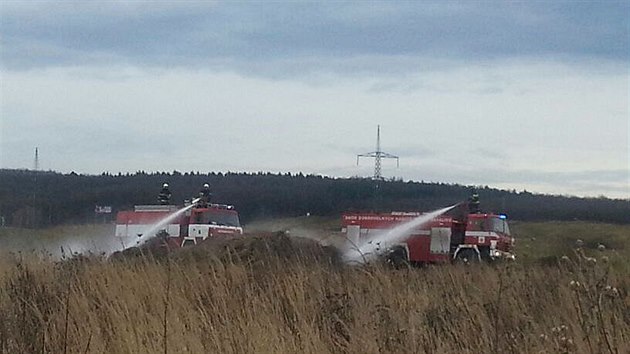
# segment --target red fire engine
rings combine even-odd
[[[470,262],[482,260],[492,260],[501,258],[514,259],[512,248],[514,240],[511,236],[505,215],[485,213],[470,213],[466,211],[458,216],[440,215],[412,229],[402,241],[392,244],[388,244],[386,238],[383,242],[381,253],[385,255],[390,262],[397,264],[402,262],[419,263],[436,263],[454,261]],[[373,239],[379,239],[378,235],[383,235],[396,226],[409,222],[424,215],[418,212],[393,212],[389,213],[346,213],[342,215],[342,231],[351,245],[360,245]]]
[[[221,204],[208,204],[204,205],[196,205],[170,220],[163,226],[153,230],[154,235],[142,235],[161,221],[178,212],[182,208],[172,205],[145,205],[135,206],[134,211],[122,211],[117,214],[115,236],[134,242],[134,238],[150,238],[156,235],[164,237],[170,247],[182,247],[191,244],[196,244],[210,237],[225,235],[239,235],[244,233],[239,221],[238,213],[233,206]]]

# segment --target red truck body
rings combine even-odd
[[[386,239],[383,246],[389,248],[385,253],[395,256],[398,261],[403,260],[415,263],[434,263],[449,262],[456,259],[471,260],[506,258],[513,258],[512,247],[514,240],[511,236],[505,215],[476,213],[460,217],[445,215],[438,216],[411,230],[404,240],[393,244],[388,244]],[[342,232],[351,244],[359,245],[387,232],[396,226],[409,222],[423,215],[419,212],[393,212],[391,213],[346,213],[342,215]]]
[[[220,204],[209,204],[203,207],[196,206],[171,220],[154,232],[166,237],[168,244],[175,247],[182,247],[189,244],[196,244],[208,238],[225,235],[239,235],[243,233],[237,212],[233,206]],[[181,207],[170,205],[146,205],[144,206],[136,206],[133,211],[121,211],[117,215],[115,236],[122,238],[144,237],[143,233],[162,220],[178,211]]]

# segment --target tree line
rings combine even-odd
[[[92,175],[25,170],[0,169],[0,220],[5,226],[26,227],[41,227],[60,224],[94,222],[95,206],[112,206],[114,216],[117,211],[130,209],[139,204],[155,204],[162,183],[169,183],[174,204],[182,204],[184,200],[195,198],[204,182],[212,184],[213,202],[235,205],[244,223],[259,218],[283,217],[305,215],[335,216],[345,211],[428,211],[466,200],[476,188],[484,211],[503,212],[512,219],[527,221],[562,220],[579,220],[618,223],[630,223],[630,201],[604,198],[587,198],[538,194],[525,191],[503,190],[479,186],[394,180],[375,181],[367,178],[337,178],[314,175],[294,174],[253,173],[145,172]]]

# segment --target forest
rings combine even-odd
[[[63,224],[79,224],[110,221],[118,210],[129,209],[138,204],[155,204],[162,184],[169,183],[174,204],[182,204],[184,200],[195,198],[204,182],[211,185],[213,202],[235,205],[243,222],[259,219],[305,215],[334,216],[346,211],[427,211],[465,201],[474,190],[478,191],[483,211],[505,213],[511,219],[524,221],[577,220],[625,224],[630,223],[630,201],[603,197],[595,198],[538,194],[527,191],[503,190],[480,186],[395,180],[376,181],[369,178],[337,178],[314,175],[283,173],[260,173],[145,172],[91,175],[45,171],[0,169],[0,224],[5,226],[34,228]],[[95,215],[95,206],[112,206],[112,215]]]

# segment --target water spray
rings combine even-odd
[[[152,238],[156,236],[159,231],[176,219],[184,213],[193,208],[201,198],[197,198],[192,200],[191,204],[182,208],[167,216],[150,226],[140,234],[138,239],[135,243],[135,246],[139,246],[143,244]]]
[[[419,216],[407,222],[400,224],[384,233],[379,234],[372,238],[361,242],[355,245],[351,245],[345,251],[343,255],[344,261],[348,263],[364,263],[380,255],[384,252],[391,246],[405,241],[411,236],[414,229],[423,225],[440,215],[445,213],[459,205],[459,203],[451,206],[425,214]]]

